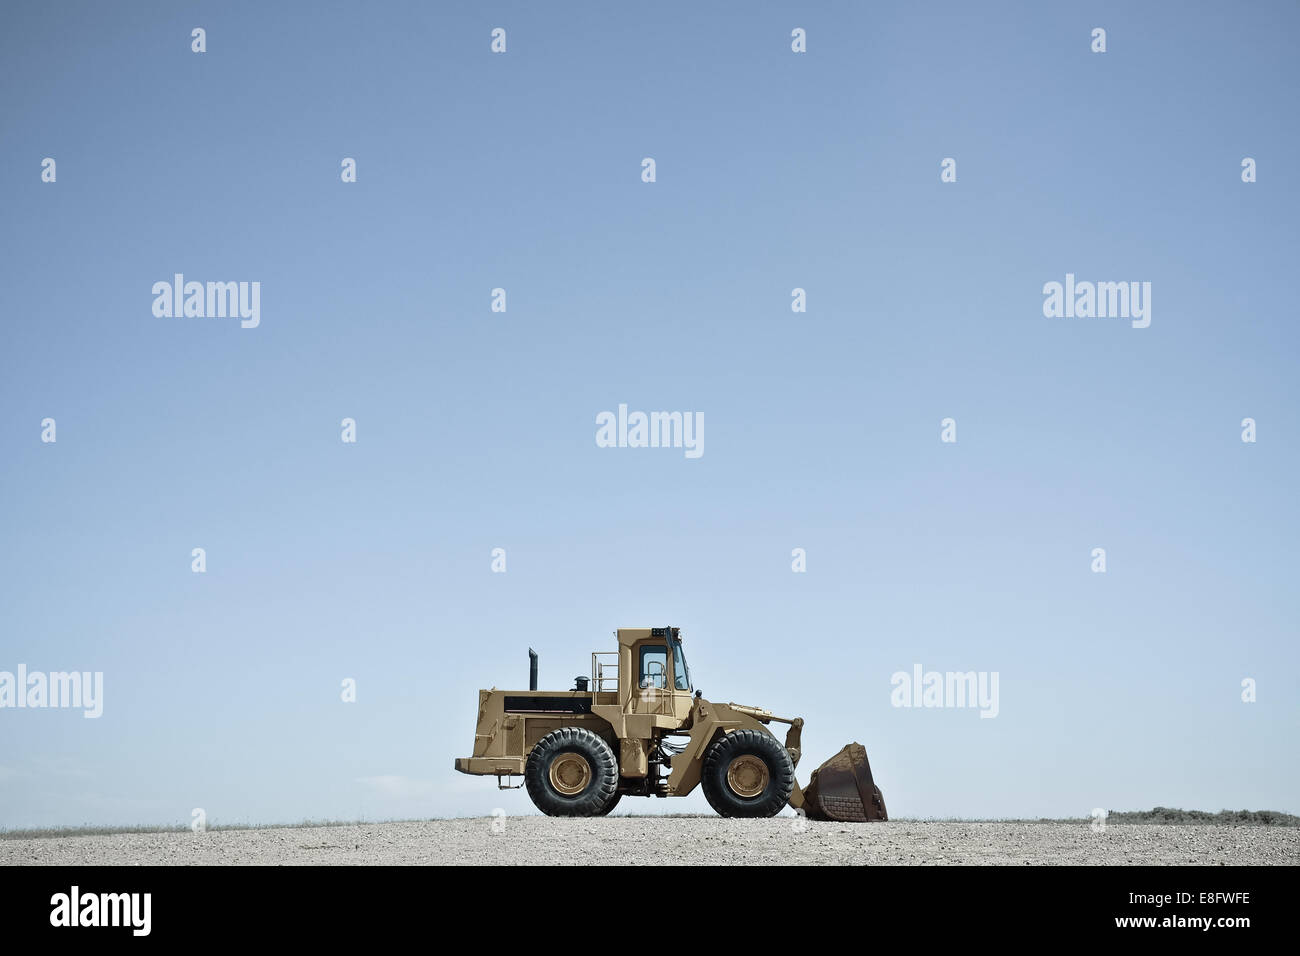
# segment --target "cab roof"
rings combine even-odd
[[[659,627],[655,628],[619,628],[617,632],[619,645],[629,646],[642,640],[653,638],[662,638],[666,640],[670,638],[680,639],[680,627]]]

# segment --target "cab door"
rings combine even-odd
[[[636,643],[632,648],[632,668],[634,684],[628,697],[627,712],[631,714],[671,715],[675,713],[672,698],[671,654],[667,642],[652,639]]]

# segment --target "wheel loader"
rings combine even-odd
[[[684,797],[700,785],[711,807],[723,817],[771,817],[788,805],[812,819],[859,822],[887,819],[883,796],[874,783],[864,746],[850,743],[812,774],[808,788],[801,788],[794,773],[801,754],[802,718],[781,718],[760,707],[710,702],[693,688],[679,627],[618,629],[616,651],[593,651],[590,675],[578,676],[571,690],[537,690],[537,655],[531,648],[529,690],[480,690],[473,756],[454,760],[457,772],[496,777],[500,789],[525,787],[539,810],[551,816],[598,816],[608,814],[624,796]],[[783,743],[767,727],[774,722],[789,726]]]

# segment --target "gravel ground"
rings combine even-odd
[[[495,820],[491,818],[191,832],[137,833],[0,840],[0,865],[163,864],[195,865],[450,864],[750,864],[1119,864],[1300,864],[1300,828],[1214,825],[1108,825],[1103,832],[1093,832],[1087,823],[945,822],[894,822],[857,825],[800,821],[788,816],[762,820],[730,820],[713,817],[621,817],[570,819],[529,816]]]

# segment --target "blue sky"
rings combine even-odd
[[[105,713],[0,709],[0,826],[188,821],[195,806],[220,823],[534,812],[525,795],[450,769],[472,747],[477,688],[525,686],[528,646],[540,651],[542,686],[567,687],[620,626],[681,625],[694,678],[704,694],[806,718],[804,776],[848,740],[863,741],[894,816],[1055,816],[1159,805],[1300,810],[1297,558],[1296,228],[1296,5],[1132,4],[670,4],[622,9],[593,4],[184,5],[10,7],[0,31],[0,449],[0,669],[103,671]],[[153,316],[151,285],[178,272],[198,281],[260,281],[262,322]],[[618,407],[702,412],[706,452],[596,447],[595,415]],[[1065,278],[1152,283],[1152,322],[1044,318],[1042,286]],[[891,707],[891,674],[925,668],[1000,674],[1000,713]],[[619,811],[707,810],[701,796],[624,804]],[[507,29],[507,53],[489,52],[492,28]],[[1107,29],[1107,53],[1089,52],[1092,28]],[[1258,161],[1258,183],[1241,182],[1242,157]],[[358,182],[340,182],[342,158],[357,159]],[[207,29],[207,53],[190,52],[192,28]],[[957,183],[939,182],[944,157],[957,159]],[[206,548],[207,573],[190,572],[192,548]],[[790,52],[793,28],[807,30],[808,53]],[[358,442],[340,442],[342,418],[356,419]],[[490,572],[495,547],[507,549],[508,573]],[[357,680],[357,703],[340,702],[342,679]],[[1091,573],[1093,548],[1107,549],[1107,573]],[[43,418],[57,419],[57,443],[40,441]],[[807,573],[791,573],[794,547],[807,549]],[[489,310],[495,287],[507,289],[508,312]],[[958,442],[939,441],[945,417],[957,420]],[[1240,441],[1244,417],[1257,420],[1258,442]],[[57,160],[57,182],[41,182],[42,158]],[[656,159],[657,182],[641,182],[642,158]],[[794,287],[807,290],[807,313],[790,310]],[[1257,702],[1241,702],[1242,679],[1257,680]]]

